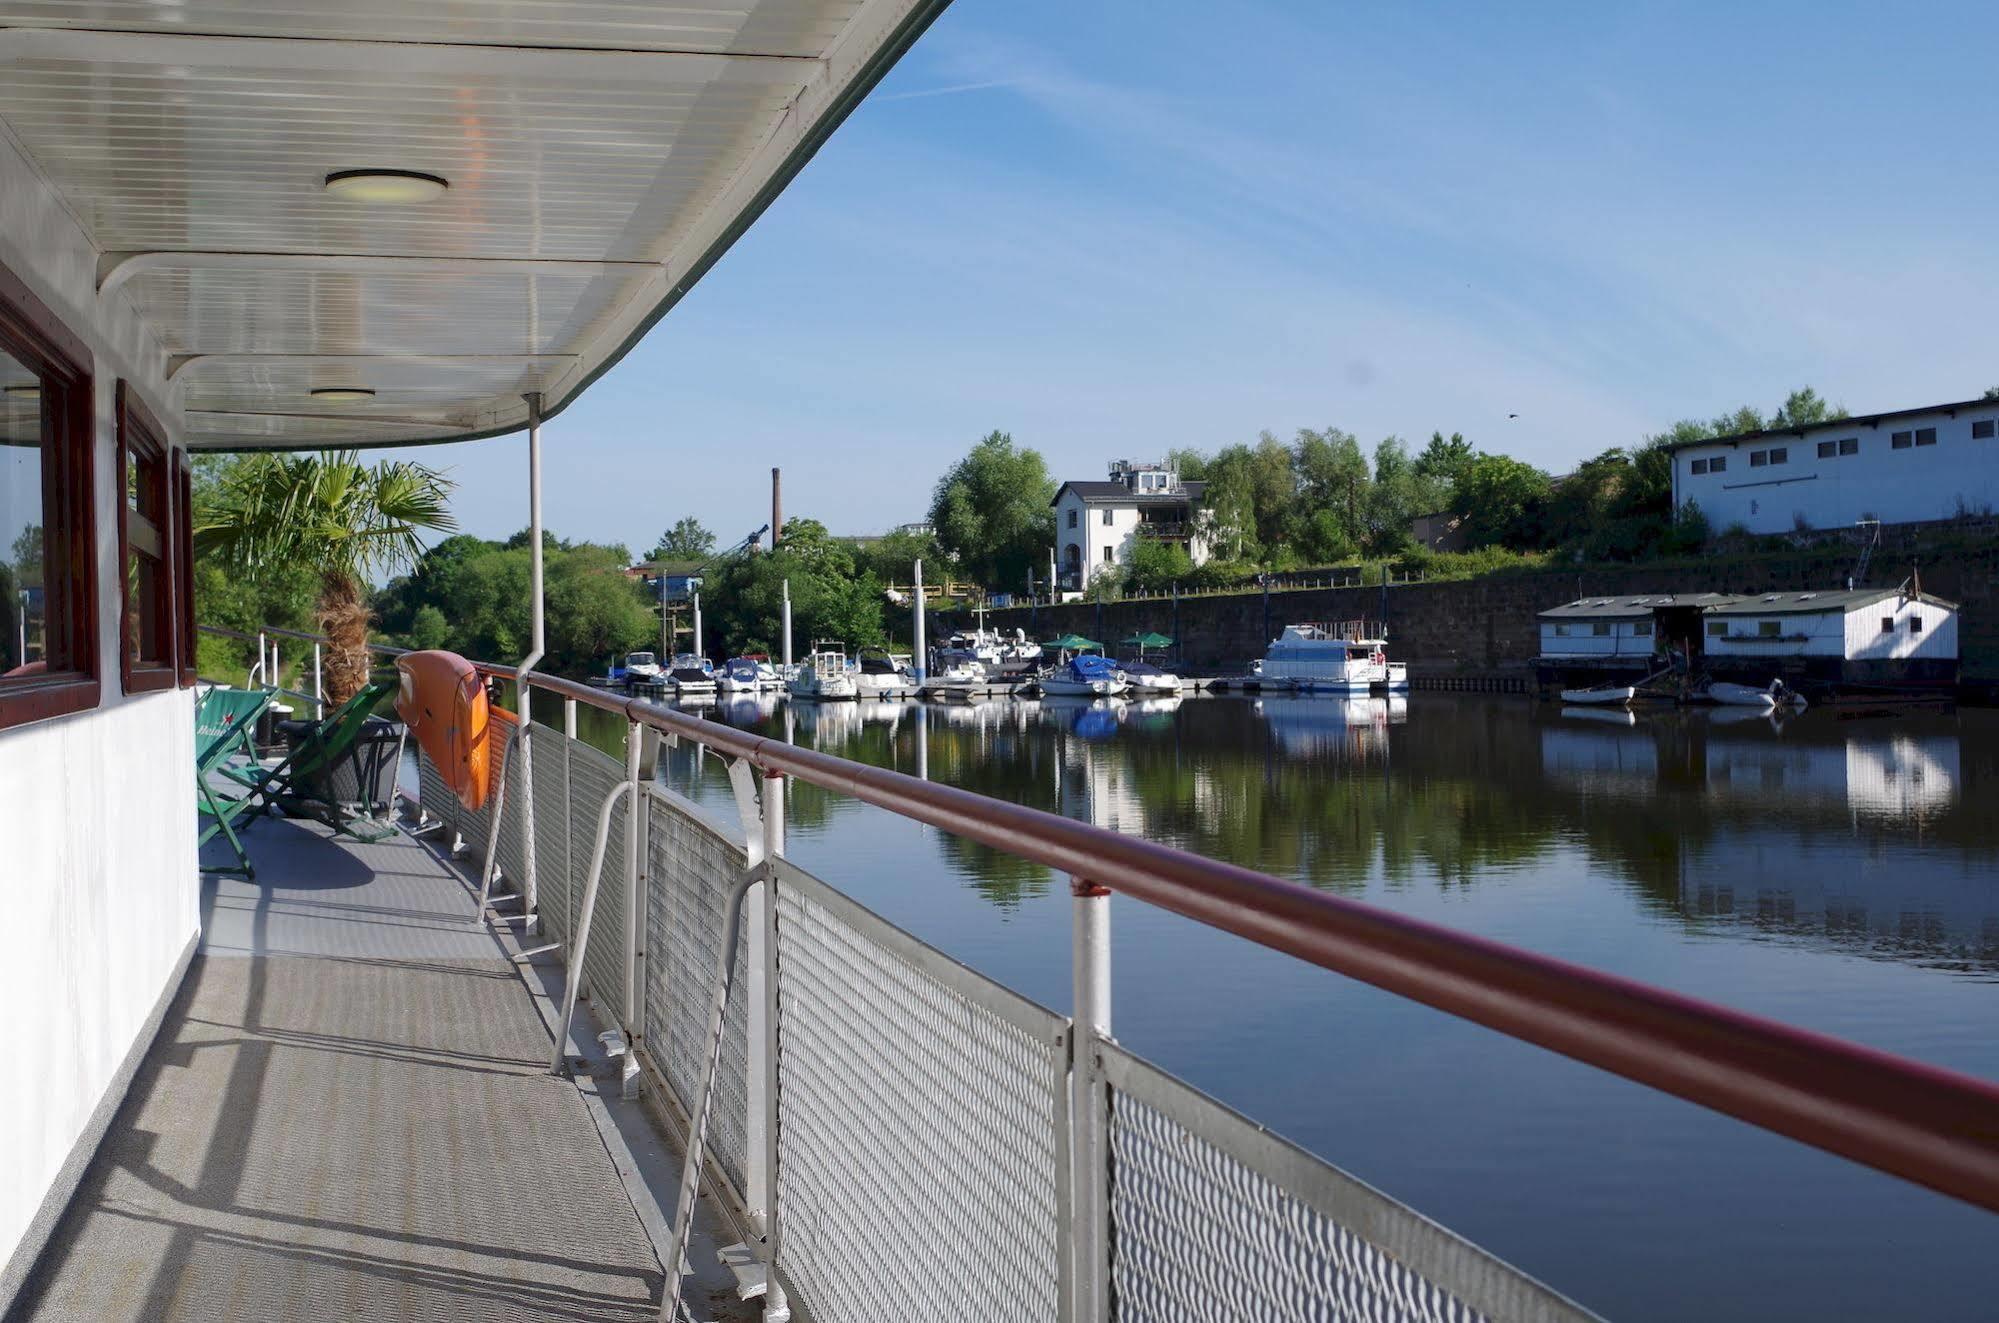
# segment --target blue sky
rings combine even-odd
[[[547,524],[562,535],[645,545],[680,514],[696,513],[726,544],[765,521],[770,465],[785,469],[786,509],[855,534],[922,517],[937,474],[994,427],[1046,454],[1057,477],[1100,477],[1106,461],[1336,425],[1374,441],[1442,429],[1554,470],[1672,423],[1749,402],[1766,409],[1806,382],[1858,412],[1974,396],[1998,380],[1999,273],[1991,260],[1999,194],[1989,156],[1999,85],[1989,59],[1999,17],[1990,7],[1820,4],[1488,5],[1207,4],[958,0],[761,221],[623,363],[547,427]],[[453,468],[465,528],[496,537],[525,524],[522,441],[417,451]]]

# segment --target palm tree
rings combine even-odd
[[[366,684],[370,671],[365,579],[411,569],[423,550],[422,533],[454,531],[457,523],[445,506],[453,483],[440,472],[409,462],[384,461],[366,467],[355,452],[313,454],[254,454],[228,467],[205,493],[193,522],[196,548],[252,573],[282,572],[311,574],[319,581],[316,620],[330,641],[324,675],[329,703],[342,703]]]

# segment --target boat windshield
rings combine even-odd
[[[626,661],[627,666],[651,665],[656,664],[656,655],[651,652],[635,652],[628,654]]]

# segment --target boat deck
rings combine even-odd
[[[654,1319],[661,1287],[660,1212],[645,1188],[671,1190],[678,1163],[656,1151],[633,1107],[546,1072],[553,1045],[545,991],[525,981],[505,939],[482,921],[465,879],[429,847],[402,835],[374,845],[339,839],[316,825],[267,818],[247,836],[259,878],[206,881],[201,947],[120,1112],[9,1320],[483,1319]],[[619,1173],[652,1166],[634,1194]],[[702,1314],[713,1317],[719,1302],[703,1288]]]

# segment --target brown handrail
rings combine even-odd
[[[782,773],[1071,874],[1424,1004],[1972,1203],[1999,1212],[1999,1085],[1375,908],[1269,876],[1036,810],[794,746],[580,683],[535,673],[529,685],[747,760],[762,771]],[[490,674],[512,678],[508,668],[481,667]]]

